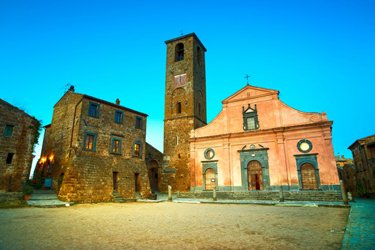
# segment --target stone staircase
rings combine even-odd
[[[318,190],[316,191],[283,191],[284,200],[295,201],[342,201],[341,193],[336,191],[322,191]],[[238,192],[233,192],[217,191],[216,195],[218,199],[233,200],[280,200],[280,191],[260,191]],[[202,191],[200,192],[188,192],[184,193],[182,192],[177,195],[177,198],[207,199],[214,197],[212,191]]]
[[[54,190],[34,190],[30,200],[26,201],[29,206],[42,207],[54,207],[65,206],[69,206],[73,203],[68,202],[64,202],[59,200]]]
[[[136,201],[136,199],[131,199],[123,198],[117,191],[113,191],[113,201],[116,203],[132,202]]]

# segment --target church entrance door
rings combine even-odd
[[[263,190],[263,182],[262,167],[259,161],[253,160],[248,163],[248,168],[247,166],[248,172],[248,189],[251,190]]]
[[[208,168],[205,173],[205,190],[212,190],[214,189],[216,185],[216,181],[215,172],[213,168]]]
[[[311,190],[317,189],[317,184],[315,172],[315,168],[310,163],[306,163],[301,166],[302,188],[302,189]]]

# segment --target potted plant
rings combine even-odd
[[[31,185],[29,183],[25,183],[23,186],[23,191],[22,189],[24,196],[24,200],[27,201],[31,198],[31,194],[33,193],[33,189]]]

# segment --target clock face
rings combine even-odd
[[[303,153],[307,153],[312,150],[312,146],[313,146],[311,142],[310,141],[306,139],[304,139],[300,140],[297,144],[297,147],[299,151]]]

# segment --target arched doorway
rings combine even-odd
[[[155,160],[151,160],[149,164],[148,162],[148,173],[150,185],[150,188],[152,192],[157,192],[158,190],[158,182],[159,184],[158,178],[159,180],[158,172],[159,166],[157,161]]]
[[[205,190],[213,190],[215,188],[216,184],[216,179],[215,172],[213,168],[207,168],[204,177],[205,175]]]
[[[312,190],[317,189],[316,171],[313,165],[309,163],[306,163],[301,166],[301,173],[302,185],[302,189],[308,190]]]
[[[248,172],[248,189],[251,190],[263,190],[263,180],[262,167],[259,161],[253,160],[248,163],[248,168],[247,166]]]

